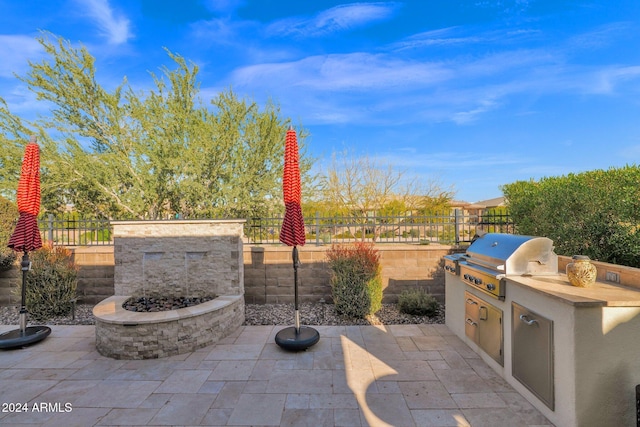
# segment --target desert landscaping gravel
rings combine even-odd
[[[408,315],[400,312],[395,304],[383,304],[381,310],[366,319],[358,319],[342,317],[336,314],[333,304],[315,303],[317,304],[305,303],[299,305],[300,318],[303,325],[324,325],[328,326],[351,325],[370,325],[415,324],[438,324],[444,323],[444,311],[442,307],[437,315],[433,317]],[[288,325],[293,323],[294,315],[294,304],[245,304],[245,325]],[[52,325],[91,325],[95,323],[92,312],[93,305],[81,304],[76,307],[74,320],[71,315],[53,318],[41,322],[28,318],[28,324],[46,323]],[[19,306],[2,306],[0,310],[0,324],[7,325],[19,325]]]

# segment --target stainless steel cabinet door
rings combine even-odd
[[[551,409],[554,410],[554,383],[553,360],[553,322],[518,304],[513,301],[512,306],[512,375]]]
[[[479,346],[490,356],[502,366],[504,365],[503,354],[503,342],[502,311],[484,302],[479,305],[479,324],[480,328],[479,339]]]

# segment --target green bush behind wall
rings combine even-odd
[[[502,187],[510,212],[518,233],[525,235],[545,236],[553,240],[558,254],[570,256],[577,254],[586,255],[595,260],[640,268],[640,167],[634,165],[604,170],[598,170],[558,177],[549,177],[536,181],[519,181]]]

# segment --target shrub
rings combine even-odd
[[[16,253],[7,247],[10,238],[15,226],[19,213],[16,205],[0,195],[0,271],[5,271],[11,269],[16,259]]]
[[[398,302],[398,307],[401,312],[412,315],[433,317],[438,313],[440,306],[437,300],[431,295],[426,292],[422,289],[415,289],[411,290],[405,290],[399,295]]]
[[[381,270],[378,252],[372,243],[358,242],[352,245],[334,245],[327,252],[327,257],[332,273],[331,281],[332,289],[332,295],[337,313],[341,315],[358,318],[363,318],[368,315],[376,313],[382,307],[382,291]]]
[[[0,271],[6,271],[11,269],[15,263],[17,257],[15,252],[12,250],[3,248],[0,252]]]
[[[607,170],[598,170],[558,177],[550,177],[535,181],[520,181],[503,186],[502,190],[506,197],[510,213],[519,234],[544,236],[553,239],[557,254],[571,256],[577,254],[586,255],[595,260],[640,268],[640,185],[640,166],[627,166],[622,168],[611,168]]]
[[[108,229],[102,229],[98,230],[94,230],[84,233],[80,234],[79,239],[79,244],[84,245],[89,244],[95,242],[106,242],[110,241],[111,237],[111,231]]]
[[[47,244],[42,248],[29,254],[32,265],[32,269],[26,275],[26,305],[30,315],[37,320],[45,320],[55,316],[60,316],[68,314],[72,306],[72,301],[77,297],[77,277],[78,269],[73,261],[71,251],[63,247]],[[22,292],[19,287],[17,293]]]

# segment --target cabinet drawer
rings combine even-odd
[[[465,333],[468,338],[472,340],[486,353],[502,366],[504,362],[503,349],[503,331],[502,318],[503,312],[494,306],[468,292],[465,292]]]
[[[465,297],[465,332],[466,336],[478,344],[479,338],[478,320],[479,318],[479,303],[477,299],[470,297],[468,293]]]

